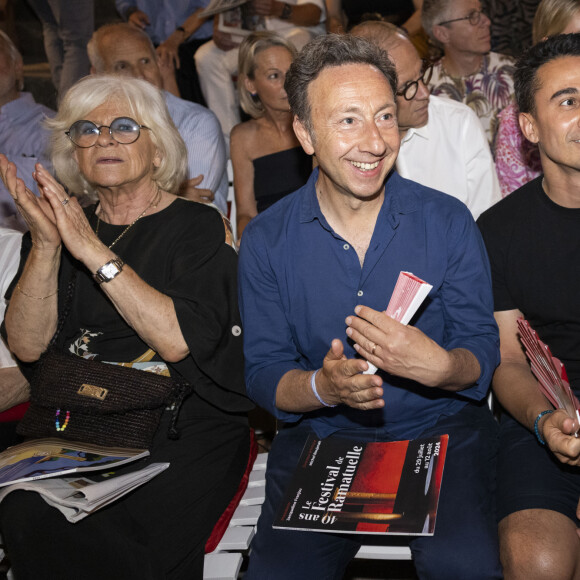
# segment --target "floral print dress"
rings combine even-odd
[[[538,146],[527,140],[521,132],[518,119],[518,111],[514,102],[499,113],[500,122],[496,142],[496,166],[502,197],[506,196],[538,176],[542,170]]]
[[[442,59],[436,63],[433,70],[433,74],[429,87],[433,95],[450,98],[470,106],[479,118],[486,133],[492,151],[495,155],[495,141],[499,123],[498,115],[501,110],[511,103],[514,91],[513,82],[514,62],[511,57],[491,52],[484,56],[480,70],[473,74],[463,77],[453,77],[445,70]]]

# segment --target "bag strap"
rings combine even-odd
[[[193,389],[190,383],[189,383],[182,378],[182,380],[174,379],[174,398],[171,418],[168,430],[168,438],[174,440],[178,439],[180,436],[180,432],[177,428],[177,423],[182,405],[186,397]]]
[[[65,300],[61,311],[59,314],[56,330],[47,347],[51,347],[55,345],[56,341],[62,330],[72,307],[72,301],[76,284],[77,272],[78,272],[77,268],[73,264],[73,271],[67,286]]]

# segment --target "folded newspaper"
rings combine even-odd
[[[69,522],[75,523],[101,508],[120,498],[137,487],[145,483],[169,467],[169,463],[154,463],[140,470],[117,476],[111,473],[90,475],[90,477],[56,477],[45,479],[26,481],[3,487],[0,491],[0,502],[12,491],[19,490],[38,492],[48,504],[60,510]]]
[[[36,491],[51,505],[59,509],[70,522],[75,522],[126,494],[133,489],[145,483],[169,467],[169,463],[154,463],[136,471],[123,470],[122,475],[117,472],[119,468],[148,456],[149,451],[140,449],[102,447],[88,444],[71,442],[53,438],[33,440],[9,448],[0,454],[0,502],[10,492],[16,490]],[[86,476],[62,477],[77,472],[97,472]]]

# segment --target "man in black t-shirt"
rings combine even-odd
[[[501,556],[505,579],[578,578],[580,574],[579,510],[577,506],[580,493],[580,439],[573,436],[579,425],[562,410],[555,411],[540,391],[520,343],[517,327],[518,316],[526,318],[565,366],[576,395],[580,395],[580,237],[580,33],[553,37],[532,47],[518,62],[514,79],[522,132],[529,141],[538,144],[544,175],[525,185],[483,214],[478,221],[488,249],[492,270],[496,319],[500,332],[501,362],[493,378],[493,391],[507,412],[502,418],[498,464],[498,513]]]

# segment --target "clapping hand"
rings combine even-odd
[[[4,155],[0,154],[0,175],[6,187],[14,200],[15,204],[30,230],[33,244],[40,249],[46,249],[60,247],[61,239],[56,223],[56,218],[51,204],[40,183],[39,184],[40,197],[36,196],[31,190],[27,188],[23,180],[17,176],[17,172],[15,164],[9,161]],[[37,172],[43,169],[41,164],[37,164],[34,177],[38,184]]]
[[[328,405],[334,405],[342,403],[354,408],[362,410],[378,409],[384,407],[382,380],[379,376],[361,374],[369,366],[363,359],[348,359],[344,354],[344,347],[340,340],[334,339],[328,352],[323,361],[323,367],[316,377],[317,389],[320,396]]]

